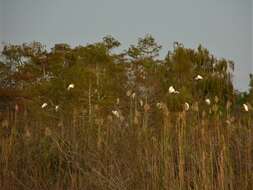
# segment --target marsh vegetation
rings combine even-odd
[[[239,92],[234,89],[232,81],[234,62],[224,59],[218,59],[202,46],[195,49],[186,48],[181,43],[175,43],[173,51],[169,51],[164,59],[159,58],[160,46],[151,35],[147,35],[138,39],[137,45],[132,45],[125,51],[118,53],[114,49],[120,46],[120,42],[110,36],[106,36],[101,42],[73,48],[66,44],[57,44],[50,51],[38,42],[19,45],[6,45],[1,55],[0,76],[0,188],[6,190],[26,189],[57,190],[70,189],[125,190],[130,189],[170,190],[180,189],[209,190],[225,189],[223,190],[253,189],[253,128],[252,123],[253,79],[250,75],[250,92]]]

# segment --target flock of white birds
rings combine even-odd
[[[181,93],[172,86],[170,86],[168,91],[170,95],[171,94],[176,94],[174,95]],[[113,110],[112,113],[115,117],[119,118],[120,117],[120,113],[116,110]],[[186,102],[185,101],[184,106],[185,111],[188,111],[190,108],[190,106],[188,102]],[[72,83],[68,85],[67,90],[69,91],[74,88],[75,88],[75,85]],[[201,75],[197,75],[194,79],[197,81],[203,80],[204,79]],[[248,112],[249,110],[249,109],[248,105],[244,103],[243,106],[244,111]],[[211,101],[208,97],[207,99],[206,97],[205,102],[207,105],[211,105]],[[48,103],[46,102],[41,105],[42,110],[48,106]],[[55,110],[56,112],[59,111],[60,106],[59,105],[55,105]],[[137,94],[133,93],[130,95],[129,93],[129,97],[130,96],[134,99],[136,95]],[[144,104],[142,100],[140,100],[140,105],[143,106],[143,104]],[[117,104],[119,104],[119,98],[117,98]],[[157,105],[159,108],[159,103]]]
[[[67,90],[69,91],[75,87],[76,86],[72,83],[68,85]],[[41,107],[43,109],[47,107],[48,106],[48,102],[47,104],[46,102],[42,104]],[[58,112],[60,107],[59,105],[55,105],[55,111]]]

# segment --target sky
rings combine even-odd
[[[248,74],[253,70],[253,61],[252,48],[253,40],[252,36],[253,28],[253,22],[252,15],[253,5],[252,0],[157,0],[66,0],[0,0],[0,41],[15,43],[19,43],[35,41],[39,41],[50,47],[56,43],[65,42],[73,45],[77,45],[96,42],[106,35],[111,34],[123,44],[122,49],[126,49],[131,44],[136,43],[138,37],[142,37],[146,34],[152,34],[163,47],[161,54],[163,58],[168,50],[172,50],[174,41],[178,41],[182,43],[187,47],[195,48],[200,44],[209,49],[209,51],[219,58],[223,57],[235,61],[235,75],[234,82],[237,89],[244,90],[247,88],[249,80]]]
[[[0,0],[0,44],[3,40],[3,13],[2,8],[3,10],[3,4],[2,0]],[[1,49],[1,43],[0,45],[0,51]]]

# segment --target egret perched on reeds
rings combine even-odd
[[[116,104],[119,105],[120,101],[120,99],[118,97],[116,100]]]
[[[156,105],[158,109],[162,109],[162,103],[158,102]]]
[[[74,88],[76,86],[72,83],[70,84],[69,85],[67,89],[68,91]]]
[[[246,112],[250,111],[249,110],[249,108],[247,104],[243,104],[243,107]]]
[[[205,100],[206,104],[209,105],[211,104],[211,100],[208,98],[206,99]]]
[[[42,109],[46,108],[48,105],[47,103],[43,103],[41,106]]]
[[[201,75],[197,75],[195,78],[195,80],[199,81],[197,80],[203,80],[203,77]]]
[[[140,106],[142,107],[144,103],[143,104],[143,100],[140,100]]]
[[[174,87],[172,86],[170,86],[169,89],[169,93],[174,93],[175,91]]]
[[[56,105],[55,108],[56,113],[59,109],[59,105]]]
[[[186,102],[185,101],[184,106],[185,111],[187,111],[191,108],[190,107],[189,103]]]
[[[169,93],[172,94],[179,94],[179,92],[178,90],[177,92],[173,86],[170,86],[169,89]]]
[[[131,92],[132,94],[131,90],[128,90],[126,94],[128,97],[131,96]]]
[[[134,99],[136,95],[136,93],[134,93],[130,96]]]
[[[120,117],[120,115],[118,111],[114,110],[113,109],[112,114],[118,118]]]

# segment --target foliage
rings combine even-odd
[[[169,52],[165,59],[158,59],[161,47],[150,34],[138,39],[137,45],[131,45],[129,49],[123,53],[113,53],[112,50],[120,46],[120,42],[111,36],[104,37],[102,41],[84,46],[72,47],[67,44],[57,44],[49,51],[41,44],[37,42],[19,45],[7,45],[2,52],[0,66],[0,184],[3,189],[252,189],[253,139],[252,117],[253,93],[253,76],[250,75],[250,92],[239,92],[234,89],[232,81],[234,62],[224,59],[217,59],[205,48],[200,45],[197,49],[187,48],[175,41],[173,50]],[[169,88],[173,86],[179,93],[170,93]],[[249,111],[244,110],[243,104],[248,105]],[[203,76],[201,80],[196,80],[197,75]],[[210,99],[210,106],[206,102],[206,98]],[[188,103],[189,109],[185,109]]]

